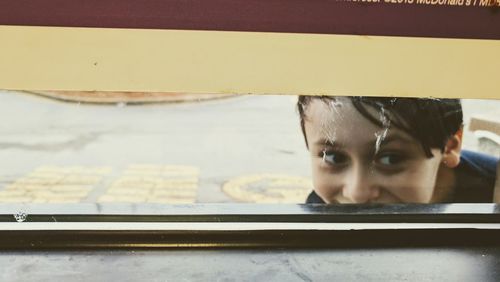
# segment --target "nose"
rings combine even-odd
[[[345,181],[342,192],[344,197],[353,203],[367,203],[371,202],[376,199],[379,195],[379,188],[374,183],[372,174],[368,172],[368,170],[361,168],[354,168],[345,179]]]

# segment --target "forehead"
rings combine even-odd
[[[336,97],[331,99],[316,98],[312,98],[312,99],[307,106],[305,111],[306,115],[306,120],[310,121],[314,123],[321,123],[326,121],[338,123],[339,121],[344,120],[350,118],[357,118],[358,114],[361,118],[362,116],[356,109],[348,98],[340,97]]]
[[[350,99],[342,97],[336,97],[331,99],[312,99],[305,110],[305,130],[309,141],[313,143],[320,139],[345,143],[354,143],[364,141],[374,140],[379,135],[381,131],[386,129],[370,121],[365,117],[355,108]],[[375,118],[380,118],[380,124],[387,124],[388,133],[406,139],[413,139],[409,135],[388,123],[383,113],[367,107],[367,111]]]
[[[310,102],[305,111],[305,119],[306,123],[315,128],[324,130],[328,129],[332,129],[338,130],[345,127],[362,126],[366,129],[380,129],[380,127],[366,119],[354,106],[348,98],[340,97],[336,97],[331,99],[327,99],[313,98]],[[376,116],[375,110],[371,109],[372,113]]]

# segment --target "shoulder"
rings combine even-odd
[[[473,202],[477,203],[484,202],[492,202],[493,198],[493,194],[496,177],[496,171],[499,159],[495,157],[480,153],[466,150],[463,150],[461,156],[459,165],[455,170],[456,183],[455,191],[454,202]]]
[[[496,173],[497,167],[499,160],[499,158],[484,154],[467,150],[463,150],[461,156],[461,165],[468,167],[471,169],[475,170],[479,173],[486,177],[496,177]]]

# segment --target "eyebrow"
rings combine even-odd
[[[393,134],[390,134],[382,140],[381,144],[386,145],[392,142],[401,142],[406,144],[409,143],[413,143],[413,140],[409,138],[396,133],[397,134],[391,133]],[[336,147],[340,148],[345,147],[344,144],[341,143],[336,140],[322,138],[313,143],[319,146],[325,146]],[[373,146],[376,142],[377,138],[376,137],[365,144],[368,146]]]
[[[335,140],[321,138],[314,143],[315,145],[324,146],[324,145],[332,147],[343,147],[343,145],[337,141]]]
[[[402,134],[389,134],[388,136],[383,139],[381,143],[383,144],[387,144],[393,142],[399,142],[397,141],[404,143],[413,143],[415,142],[411,139],[401,135]],[[376,138],[372,141],[376,142],[377,139]]]

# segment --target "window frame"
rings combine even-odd
[[[138,205],[134,204],[112,205],[91,204],[69,205],[6,205],[0,206],[0,250],[85,249],[226,248],[330,248],[460,246],[467,245],[498,246],[500,233],[500,204],[451,204],[343,205],[269,205],[247,204],[155,205]],[[21,211],[27,215],[26,221],[16,222],[15,215]],[[476,238],[472,243],[468,238]]]

